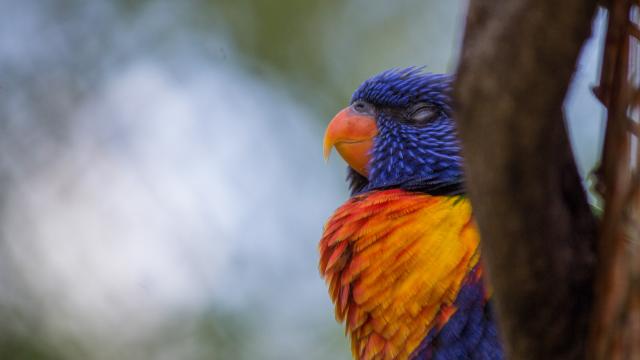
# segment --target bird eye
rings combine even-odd
[[[413,123],[418,124],[425,124],[434,119],[437,115],[437,110],[433,106],[427,105],[419,105],[414,109],[410,112],[409,117]]]
[[[351,105],[352,109],[357,112],[362,114],[373,115],[374,115],[375,110],[373,106],[373,105],[364,101],[358,100]]]

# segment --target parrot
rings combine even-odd
[[[484,283],[479,241],[480,237],[465,190],[460,145],[453,116],[451,93],[454,76],[427,72],[419,66],[386,70],[364,81],[353,94],[350,103],[329,122],[323,140],[323,154],[326,161],[334,148],[348,165],[347,180],[351,197],[332,214],[325,224],[319,244],[319,270],[327,285],[337,321],[343,322],[350,341],[353,358],[360,360],[389,359],[504,359],[491,300],[491,291]]]

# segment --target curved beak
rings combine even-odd
[[[371,149],[373,145],[373,139],[377,134],[378,131],[374,117],[355,112],[351,107],[347,107],[339,112],[331,121],[328,126],[325,133],[323,145],[323,154],[326,161],[329,157],[332,147],[335,147],[340,156],[357,172],[366,177],[368,176],[368,171],[367,167],[369,162]]]

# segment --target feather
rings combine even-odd
[[[330,285],[330,294],[336,306],[336,318],[346,322],[346,329],[351,338],[354,355],[360,359],[408,359],[432,330],[440,330],[457,311],[455,301],[467,276],[479,263],[479,238],[473,222],[470,204],[465,198],[434,196],[397,189],[358,194],[340,208],[328,222],[319,246],[321,253],[320,270]]]

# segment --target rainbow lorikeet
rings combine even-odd
[[[464,193],[460,148],[452,115],[450,92],[452,78],[447,75],[425,73],[417,68],[387,70],[365,81],[353,94],[350,105],[338,113],[329,124],[324,137],[324,154],[326,159],[333,146],[349,165],[348,175],[352,196],[328,220],[319,244],[321,273],[328,284],[337,319],[344,323],[351,340],[352,353],[356,359],[503,359],[488,291],[482,282],[483,270],[480,260],[479,236],[469,202]]]

